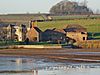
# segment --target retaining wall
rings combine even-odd
[[[36,48],[40,49],[43,48],[62,48],[62,46],[50,46],[38,45],[15,45],[11,46],[8,46],[8,48],[31,48],[29,49]]]

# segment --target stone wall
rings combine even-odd
[[[62,46],[54,46],[56,45],[52,46],[46,45],[48,46],[42,45],[14,45],[12,46],[8,46],[8,48],[26,48],[30,49],[35,48],[39,49],[46,48],[62,48]]]

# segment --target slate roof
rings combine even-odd
[[[8,27],[9,25],[10,24],[0,23],[0,27]]]
[[[65,34],[66,32],[65,33],[64,29],[55,29],[54,31],[60,32]]]
[[[12,26],[16,26],[12,24],[0,23],[0,27],[8,27],[9,25]]]
[[[38,27],[34,27],[35,30],[40,33],[42,32]]]
[[[80,25],[72,24],[74,25],[69,25],[63,30],[66,32],[88,32],[86,31],[88,30]]]

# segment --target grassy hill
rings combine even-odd
[[[77,24],[81,25],[86,28],[87,28],[87,31],[90,32],[98,32],[96,33],[100,32],[100,19],[83,19],[79,20],[78,19],[74,20],[68,20],[56,21],[52,21],[40,22],[39,21],[38,26],[41,30],[45,31],[43,30],[55,28],[61,29],[64,28],[69,24]]]
[[[95,15],[97,14],[93,15],[71,15],[59,16],[50,16],[54,19],[52,20],[67,20],[80,19],[87,19],[85,18],[92,19],[98,19],[99,18],[100,20],[100,15]]]

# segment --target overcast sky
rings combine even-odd
[[[49,10],[52,6],[53,5],[54,5],[62,0],[0,0],[0,14],[13,13],[29,13],[27,12],[32,13],[36,13],[41,12],[42,13],[49,12]],[[87,0],[88,2],[88,7],[89,7],[94,10],[94,9],[97,10],[95,9],[100,9],[100,0]],[[80,2],[84,0],[70,0],[73,1],[80,1]]]

